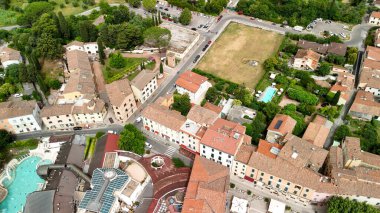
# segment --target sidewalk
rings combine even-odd
[[[326,212],[326,207],[324,206],[316,206],[308,204],[303,204],[303,203],[292,200],[280,194],[274,194],[264,187],[263,187],[256,185],[256,186],[251,182],[246,181],[248,180],[241,179],[235,176],[231,175],[230,176],[230,182],[235,184],[236,186],[235,188],[252,191],[253,194],[256,195],[275,199],[285,203],[292,208],[293,212],[294,211],[305,213]]]

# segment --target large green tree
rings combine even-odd
[[[66,20],[61,11],[58,12],[59,26],[62,37],[63,38],[67,40],[70,39],[70,29],[68,24]]]
[[[95,42],[97,39],[98,31],[95,25],[93,25],[91,21],[87,20],[85,20],[80,22],[79,23],[79,34],[83,42]]]
[[[61,57],[63,53],[63,49],[62,46],[58,40],[54,38],[49,34],[44,33],[37,39],[37,43],[36,50],[39,56],[43,58],[52,59],[56,59]]]
[[[152,46],[159,48],[159,49],[164,48],[168,46],[171,39],[171,34],[170,30],[164,28],[158,27],[151,27],[146,30],[143,35],[144,37],[144,42],[149,45]]]
[[[98,38],[97,41],[98,46],[99,58],[100,63],[104,65],[105,63],[106,55],[104,51],[105,47],[104,49],[104,45],[100,38]]]
[[[3,149],[4,148],[9,144],[13,142],[15,138],[14,139],[14,135],[6,130],[2,129],[0,129],[0,139],[1,137],[0,144],[0,149]]]
[[[182,115],[186,116],[190,110],[191,108],[191,104],[189,96],[186,92],[185,94],[181,95],[179,94],[175,94],[174,97],[174,101],[172,105],[172,109],[173,109],[180,112]]]
[[[179,22],[184,25],[189,25],[191,21],[192,17],[191,11],[187,8],[185,8],[182,12],[179,18]]]
[[[4,9],[5,10],[9,9],[11,1],[10,3],[10,0],[0,0],[0,8]]]
[[[368,204],[351,200],[347,199],[349,198],[344,198],[335,196],[330,198],[327,204],[328,207],[327,210],[328,213],[339,213],[343,212],[352,213],[379,213],[379,210],[372,206]]]
[[[350,136],[351,134],[351,132],[348,126],[346,125],[342,125],[340,126],[339,126],[336,130],[334,134],[334,140],[338,141],[342,141],[346,136]]]
[[[156,4],[156,0],[142,0],[142,4],[145,9],[150,12],[154,11],[155,9]]]
[[[132,124],[128,124],[126,125],[125,125],[123,130],[121,131],[120,136],[118,143],[119,148],[123,150],[130,151],[140,155],[143,155],[145,150],[145,141],[146,139],[142,132],[133,125]]]
[[[20,25],[25,26],[31,26],[34,22],[38,20],[42,14],[49,12],[54,10],[54,6],[51,3],[47,2],[39,1],[41,2],[35,2],[28,4],[24,10],[24,13],[17,19],[17,23]]]

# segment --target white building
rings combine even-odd
[[[251,138],[245,134],[246,128],[242,125],[219,118],[208,128],[202,138],[200,143],[200,154],[201,156],[218,163],[231,168],[235,156],[239,148],[243,142],[250,143]]]
[[[372,24],[376,25],[380,25],[380,12],[374,11],[373,11],[370,16],[369,19],[369,23]]]
[[[176,88],[178,93],[183,94],[187,93],[189,95],[191,102],[199,105],[202,101],[204,98],[207,91],[210,87],[212,87],[211,83],[206,80],[209,80],[205,77],[191,71],[184,71],[186,72],[182,73],[176,81]]]
[[[46,106],[41,110],[41,114],[40,115],[44,125],[45,126],[47,130],[72,130],[76,125],[75,119],[72,113],[73,104],[66,104],[62,105],[56,105]]]
[[[308,50],[303,49],[299,49],[297,52],[298,53],[294,56],[293,67],[306,70],[311,70],[313,71],[317,69],[320,57],[322,57],[320,55],[312,50],[308,49]]]
[[[74,104],[72,111],[72,113],[77,124],[78,125],[83,126],[83,125],[87,127],[91,125],[98,124],[102,124],[106,115],[107,112],[105,107],[105,103],[100,99],[96,99],[86,103],[80,103],[78,102]]]
[[[86,43],[78,41],[73,41],[66,45],[65,44],[65,48],[67,52],[70,51],[74,50],[78,50],[86,52],[89,55],[94,55],[98,54],[98,44],[95,42],[90,42]]]
[[[131,87],[136,99],[140,102],[143,103],[152,95],[157,88],[158,87],[156,74],[157,73],[144,70],[143,69],[131,82]]]
[[[13,133],[23,133],[41,130],[42,122],[40,118],[40,109],[36,101],[19,101],[15,102],[12,101],[8,102],[4,102],[0,103],[0,129],[4,129]]]
[[[6,47],[2,47],[4,48],[0,49],[0,60],[1,64],[5,70],[9,65],[15,64],[19,64],[22,62],[22,58],[20,52],[11,48]]]

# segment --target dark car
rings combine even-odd
[[[168,11],[168,8],[163,9],[166,11]]]
[[[82,127],[78,127],[80,126],[76,127],[72,127],[74,128],[72,129],[76,131],[77,130],[82,130]]]
[[[203,51],[205,51],[209,46],[207,43],[202,50]]]
[[[200,57],[200,55],[197,55],[194,60],[193,63],[196,63],[197,61]]]
[[[210,39],[208,42],[208,44],[209,46],[212,42]]]
[[[196,31],[198,30],[195,28],[191,28],[191,30]]]

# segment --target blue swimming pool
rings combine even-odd
[[[262,97],[260,97],[260,101],[265,102],[263,103],[267,103],[270,102],[276,93],[277,91],[277,89],[273,87],[267,87],[262,95]]]
[[[26,201],[26,198],[28,194],[37,190],[40,184],[44,184],[44,180],[37,175],[36,170],[37,165],[52,163],[49,161],[42,161],[40,157],[34,156],[27,158],[23,161],[16,167],[15,176],[11,182],[7,179],[3,181],[3,185],[8,189],[8,194],[6,198],[0,205],[0,211],[5,210],[4,212],[9,213],[18,213],[16,212],[21,211]]]

